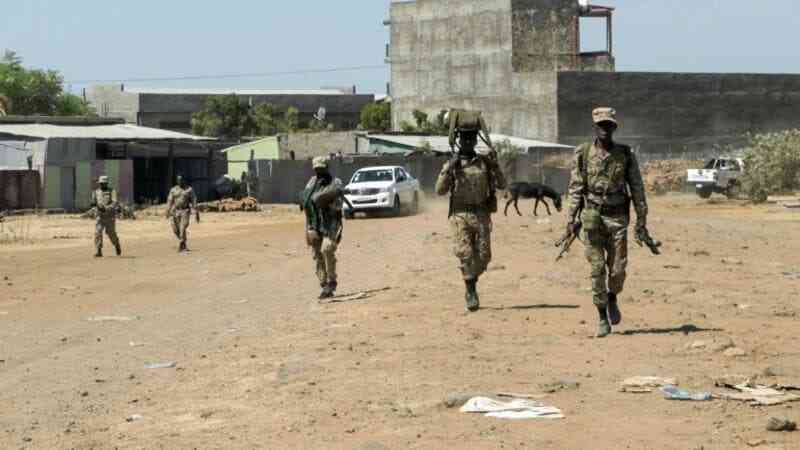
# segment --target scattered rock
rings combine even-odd
[[[698,251],[694,251],[690,252],[690,255],[694,257],[702,257],[700,256],[708,257],[712,255],[708,252],[709,251],[704,250],[696,250]]]
[[[735,258],[722,258],[721,262],[724,264],[729,265],[735,265],[740,266],[744,264],[743,261]]]
[[[699,349],[707,347],[708,343],[705,341],[695,341],[689,344],[691,349]]]
[[[797,424],[794,422],[786,419],[782,419],[771,417],[768,422],[766,428],[768,431],[777,432],[792,432],[797,430]]]
[[[758,447],[766,444],[768,442],[764,439],[756,439],[748,441],[747,440],[747,445],[751,447]]]
[[[138,414],[134,414],[126,418],[126,422],[130,422],[129,423],[141,420],[143,419],[143,416]]]
[[[724,356],[734,358],[739,357],[743,357],[747,355],[746,351],[740,348],[736,347],[732,347],[730,348],[729,348],[723,352]]]
[[[669,269],[676,270],[681,268],[681,266],[677,265],[665,265],[663,266],[665,269]]]
[[[719,340],[715,340],[713,344],[710,346],[710,350],[715,353],[723,352],[731,348],[735,347],[734,342],[729,338],[720,338]]]
[[[492,272],[493,271],[503,271],[507,270],[506,266],[504,265],[496,265],[498,266],[493,266],[488,269],[488,271]]]
[[[561,379],[546,383],[540,384],[540,388],[543,392],[548,393],[553,393],[561,391],[577,390],[580,386],[580,382],[574,379]]]

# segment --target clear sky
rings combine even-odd
[[[389,31],[381,22],[388,17],[389,0],[233,0],[209,2],[198,0],[13,0],[5,0],[0,15],[0,47],[16,50],[30,66],[60,70],[68,81],[149,78],[224,74],[265,73],[382,65]],[[800,27],[800,6],[794,0],[596,0],[600,4],[617,7],[614,34],[618,70],[716,72],[781,72],[800,73],[800,53],[792,37]],[[388,75],[388,67],[341,72],[281,75],[263,77],[135,83],[142,86],[304,88],[357,85],[360,92],[384,93]],[[587,27],[587,40],[602,39],[595,27]],[[85,86],[77,82],[70,87],[75,91]]]

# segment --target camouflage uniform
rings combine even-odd
[[[570,206],[568,210],[568,220],[575,223],[579,218],[583,225],[586,258],[591,266],[591,278],[594,304],[600,308],[607,307],[609,293],[615,297],[623,290],[626,277],[628,242],[627,234],[630,218],[630,204],[632,200],[637,216],[637,227],[645,227],[648,210],[642,178],[636,157],[628,146],[616,143],[609,152],[601,148],[595,142],[584,144],[576,149],[569,188]],[[580,218],[576,217],[580,206],[583,210]]]
[[[344,186],[340,179],[332,178],[330,183],[324,186],[318,177],[314,176],[308,182],[302,194],[302,206],[306,216],[306,236],[308,245],[312,248],[316,271],[321,287],[330,287],[333,291],[337,285],[337,265],[336,252],[342,236],[343,227],[342,212],[343,201],[342,199]],[[314,158],[314,168],[327,167],[327,161],[322,158]]]
[[[490,172],[493,178],[495,189],[506,189],[506,179],[497,165],[486,157],[476,156],[470,159],[461,159],[461,168],[452,170],[454,162],[450,161],[444,165],[436,183],[436,193],[443,196],[451,191],[452,211],[450,226],[454,241],[454,254],[459,259],[463,278],[467,280],[477,280],[486,270],[491,260],[491,233],[492,229],[491,212],[487,204],[491,193]]]
[[[95,248],[98,256],[102,256],[103,236],[104,230],[116,250],[117,254],[121,254],[121,249],[119,240],[115,226],[117,210],[119,206],[117,202],[117,195],[116,191],[110,188],[106,189],[99,188],[92,193],[92,198],[91,205],[96,208]]]
[[[187,232],[190,222],[192,209],[197,210],[197,198],[191,186],[184,188],[177,184],[170,190],[167,201],[168,214],[170,218],[172,230],[179,241],[179,249],[186,250],[187,246]]]

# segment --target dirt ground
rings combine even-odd
[[[563,262],[554,263],[563,217],[531,217],[532,203],[524,202],[526,217],[495,215],[493,267],[480,283],[483,310],[476,314],[464,313],[463,288],[449,242],[445,204],[429,202],[417,217],[348,220],[340,252],[340,293],[392,288],[352,301],[319,305],[311,258],[303,240],[302,217],[293,208],[268,206],[262,213],[207,214],[189,229],[191,254],[179,255],[165,220],[156,216],[118,223],[125,256],[92,259],[93,222],[65,216],[7,218],[0,232],[0,448],[61,449],[498,449],[635,449],[674,450],[800,449],[800,433],[773,433],[764,429],[770,416],[800,420],[800,403],[757,408],[734,401],[682,402],[665,400],[659,393],[637,394],[618,392],[621,380],[639,375],[674,377],[687,389],[720,392],[711,380],[723,374],[757,375],[766,385],[779,378],[800,384],[798,214],[776,205],[754,206],[715,197],[711,202],[684,195],[651,197],[651,232],[664,242],[664,256],[654,257],[632,243],[629,282],[621,297],[624,322],[609,339],[593,339],[597,316],[590,299],[588,272],[580,243]],[[466,392],[513,392],[542,396],[538,400],[563,410],[564,420],[508,421],[464,413],[442,406],[447,395]],[[746,354],[733,358],[713,348],[729,339]],[[176,362],[175,368],[147,369],[146,364]],[[554,381],[565,388],[548,393]]]

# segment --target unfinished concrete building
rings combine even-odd
[[[396,130],[404,120],[413,122],[412,113],[416,108],[432,114],[447,108],[482,109],[494,132],[573,145],[585,140],[591,135],[590,112],[594,107],[608,105],[617,108],[622,124],[619,139],[640,147],[646,153],[694,154],[705,152],[716,144],[741,145],[743,133],[797,128],[800,115],[800,75],[616,72],[613,51],[613,8],[585,4],[576,0],[418,0],[392,4],[390,17],[391,37],[388,56],[391,67],[391,92],[393,100],[393,125]],[[581,22],[590,19],[605,21],[606,32],[605,50],[581,53]]]

